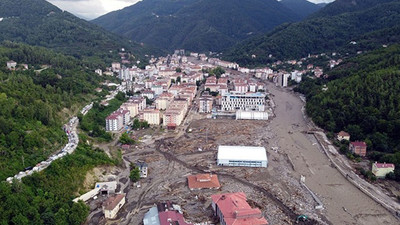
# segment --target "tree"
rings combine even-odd
[[[69,216],[69,223],[72,224],[80,225],[81,224],[85,221],[89,213],[89,208],[86,204],[81,201],[77,203],[73,203],[71,210],[70,209],[71,213]]]
[[[134,167],[131,171],[130,174],[130,178],[132,182],[137,182],[140,178],[140,171],[138,167]]]
[[[176,82],[176,83],[180,83],[181,82],[181,78],[182,77],[178,76]]]
[[[182,71],[182,70],[179,66],[177,69],[176,67],[176,72],[179,73],[183,72]]]
[[[130,144],[128,145],[134,144],[135,141],[131,138],[129,136],[127,133],[123,133],[120,138],[119,141],[121,144]]]

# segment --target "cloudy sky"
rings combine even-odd
[[[86,19],[93,19],[106,13],[120,9],[136,3],[141,0],[46,0],[62,9],[70,12],[79,17]],[[309,0],[309,1],[317,3],[326,2],[330,2],[334,0]]]

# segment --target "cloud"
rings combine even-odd
[[[120,9],[136,3],[141,0],[46,0],[53,4],[62,9],[72,13],[77,16],[86,19],[93,19],[112,11]]]

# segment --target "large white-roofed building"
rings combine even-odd
[[[267,167],[268,161],[265,147],[238,146],[224,146],[220,145],[218,149],[217,161],[217,165],[222,166],[235,166],[256,167]]]

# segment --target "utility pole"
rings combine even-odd
[[[22,161],[24,169],[25,167],[24,160],[24,156],[22,156]]]

